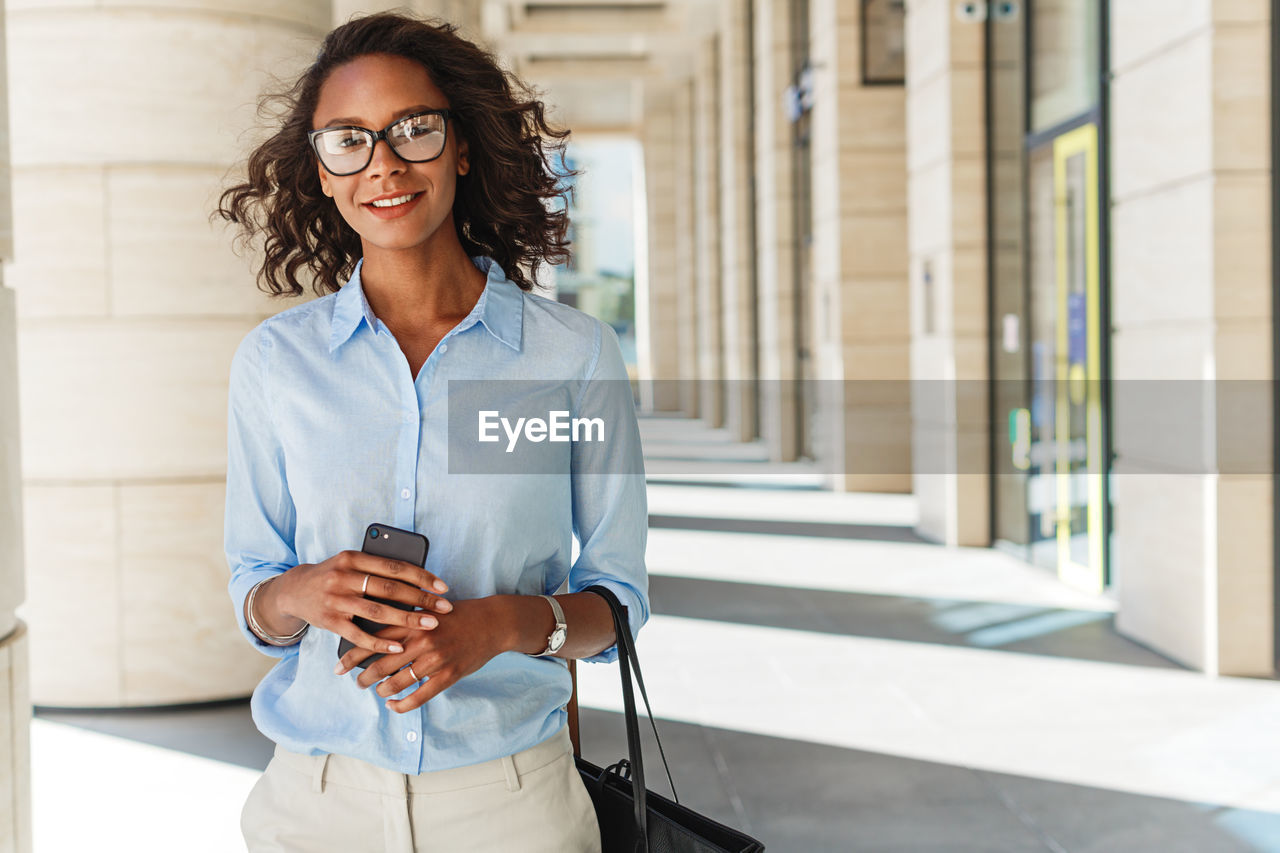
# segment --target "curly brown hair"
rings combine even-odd
[[[459,240],[468,255],[490,255],[522,290],[531,290],[540,265],[565,263],[569,258],[567,198],[571,190],[562,179],[576,174],[563,166],[564,141],[570,131],[551,127],[535,91],[499,65],[493,55],[458,35],[456,26],[440,20],[422,20],[395,13],[380,13],[354,19],[328,33],[314,62],[289,89],[263,96],[259,112],[283,114],[280,128],[248,156],[245,181],[223,191],[214,214],[238,226],[242,246],[261,240],[264,258],[258,277],[259,288],[275,296],[297,296],[305,292],[299,276],[308,271],[317,295],[338,291],[362,253],[361,240],[321,189],[315,156],[307,138],[322,85],[334,69],[361,56],[376,53],[404,57],[420,63],[450,103],[450,120],[469,141],[470,172],[459,177],[452,215]]]

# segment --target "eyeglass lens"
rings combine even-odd
[[[365,168],[371,160],[376,137],[371,131],[357,128],[334,128],[317,133],[314,138],[316,151],[326,168],[338,175],[353,174]],[[413,162],[429,161],[439,156],[443,150],[445,142],[445,120],[440,114],[428,113],[409,117],[397,122],[386,130],[386,139],[396,153],[405,160]]]

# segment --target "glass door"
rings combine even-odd
[[[1100,220],[1098,189],[1098,133],[1096,124],[1088,123],[1049,138],[1030,153],[1030,187],[1032,318],[1029,506],[1033,514],[1032,551],[1035,562],[1055,567],[1061,579],[1075,587],[1099,593],[1105,585],[1104,466],[1104,424],[1102,400]]]
[[[988,25],[989,164],[993,197],[991,228],[993,410],[993,537],[1056,573],[1069,585],[1100,592],[1109,581],[1107,464],[1105,213],[1100,146],[1105,126],[1104,23],[1107,9],[1102,0],[1027,0],[998,3]]]

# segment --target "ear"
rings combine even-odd
[[[317,163],[320,184],[322,191],[325,196],[332,197],[333,193],[328,180],[328,176],[323,167]]]
[[[457,174],[460,176],[468,174],[470,169],[469,160],[469,150],[467,141],[464,139],[460,139],[458,145],[458,161]]]

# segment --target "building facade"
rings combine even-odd
[[[413,0],[410,10],[452,19],[540,89],[577,137],[626,135],[642,142],[646,210],[636,268],[638,373],[645,407],[699,418],[742,441],[760,440],[773,460],[814,459],[835,490],[914,493],[923,535],[948,545],[1007,548],[1076,586],[1114,597],[1120,632],[1206,674],[1273,676],[1277,667],[1275,205],[1275,0],[705,0],[614,2]],[[324,31],[354,14],[395,6],[358,0],[155,0],[134,4],[7,0],[4,17],[12,139],[12,182],[0,167],[0,450],[0,664],[9,675],[0,713],[17,748],[0,776],[15,780],[14,815],[0,849],[27,849],[25,737],[29,704],[93,707],[183,703],[247,695],[268,663],[242,643],[226,601],[221,543],[227,367],[237,341],[279,307],[252,290],[250,268],[206,218],[227,172],[245,153],[258,91],[308,61]],[[60,132],[71,92],[89,134]]]
[[[773,460],[814,459],[837,490],[915,493],[921,534],[949,545],[1007,548],[1078,586],[1116,598],[1118,630],[1188,666],[1212,674],[1273,676],[1276,658],[1275,341],[1274,0],[1006,0],[691,0],[668,2],[414,2],[412,10],[453,19],[539,88],[578,137],[627,135],[642,142],[646,213],[636,268],[638,372],[647,409],[698,417],[743,441],[760,440]],[[220,184],[244,151],[258,91],[308,61],[325,30],[353,14],[394,5],[339,0],[163,0],[131,5],[9,0],[5,12],[12,133],[13,239],[0,203],[0,325],[18,356],[0,346],[0,429],[7,464],[0,479],[0,574],[26,581],[31,697],[37,704],[92,707],[181,703],[247,695],[267,663],[242,643],[227,605],[221,541],[227,366],[237,341],[263,317],[280,308],[252,290],[250,268],[206,219]],[[0,651],[14,687],[0,707],[14,731],[25,731],[27,638],[16,616],[24,585],[0,585]],[[66,112],[68,91],[96,134],[52,133]],[[64,620],[99,639],[88,659]],[[19,490],[16,411],[23,436]]]
[[[721,6],[720,25],[699,50],[712,57],[653,99],[650,239],[652,268],[676,272],[650,285],[651,353],[649,376],[720,379],[737,363],[759,402],[754,432],[701,392],[665,404],[766,443],[775,459],[814,458],[837,489],[913,491],[920,505],[920,533],[950,545],[1004,547],[1078,587],[1115,598],[1118,630],[1186,665],[1210,673],[1268,676],[1275,672],[1274,324],[1272,116],[1273,2],[1252,0],[1166,4],[1096,0],[1012,0],[1008,2],[759,0]],[[711,109],[733,128],[742,62],[752,68],[745,146],[723,145],[717,171],[697,165]],[[687,156],[695,159],[692,211],[684,215],[659,188],[680,183]],[[736,314],[722,306],[747,292],[752,334],[729,343]],[[725,253],[737,233],[750,234],[751,264]],[[681,228],[682,217],[722,223],[719,229]],[[690,310],[698,317],[692,334],[680,332]]]

